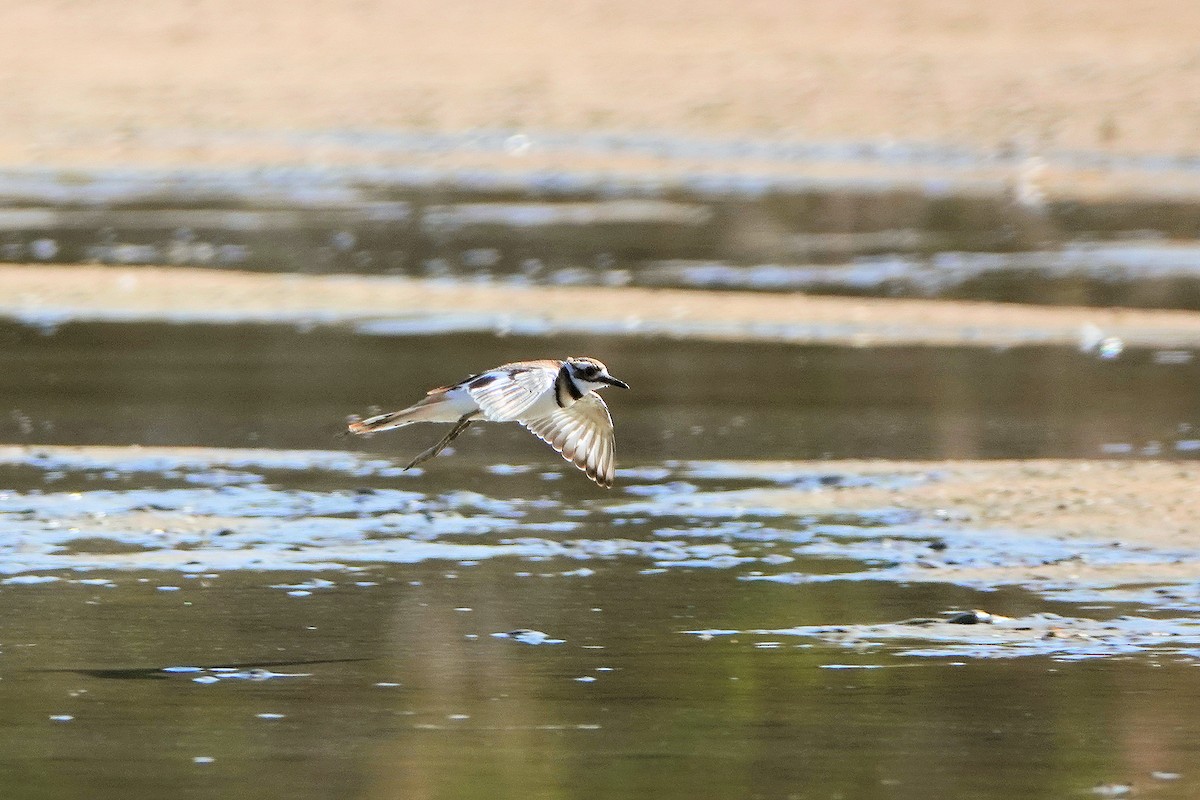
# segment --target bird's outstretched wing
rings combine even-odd
[[[560,453],[563,457],[585,472],[587,476],[604,488],[612,488],[615,468],[615,437],[612,422],[607,407],[599,395],[593,392],[587,394],[571,405],[538,418],[521,420],[521,424]]]
[[[484,416],[491,421],[516,421],[545,393],[552,390],[559,366],[558,362],[545,361],[501,366],[470,379],[462,384],[478,405]]]

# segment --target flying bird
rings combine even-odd
[[[509,363],[469,377],[453,385],[430,390],[424,399],[404,409],[349,423],[348,432],[365,435],[421,422],[455,423],[446,437],[419,455],[404,468],[407,470],[436,456],[474,421],[518,422],[584,472],[601,487],[612,487],[615,467],[615,436],[608,408],[596,391],[610,385],[628,389],[628,384],[610,375],[604,363],[590,357],[571,357],[564,360],[537,360]]]

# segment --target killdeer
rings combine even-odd
[[[565,360],[537,360],[509,363],[467,378],[453,385],[430,390],[424,399],[407,408],[349,423],[348,432],[356,434],[374,433],[420,422],[455,423],[451,430],[442,440],[416,457],[405,470],[435,457],[474,421],[518,422],[552,447],[602,487],[611,488],[614,475],[615,439],[610,415],[597,390],[609,385],[629,389],[626,383],[610,375],[605,365],[591,357],[572,357]]]

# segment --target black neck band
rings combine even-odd
[[[568,396],[572,402],[578,400],[584,395],[575,384],[568,365],[564,364],[559,372],[555,383],[556,401],[560,407],[566,407],[568,404]]]

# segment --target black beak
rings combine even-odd
[[[610,376],[606,376],[603,378],[604,382],[605,382],[618,387],[626,389],[630,388],[628,384],[614,377]]]

